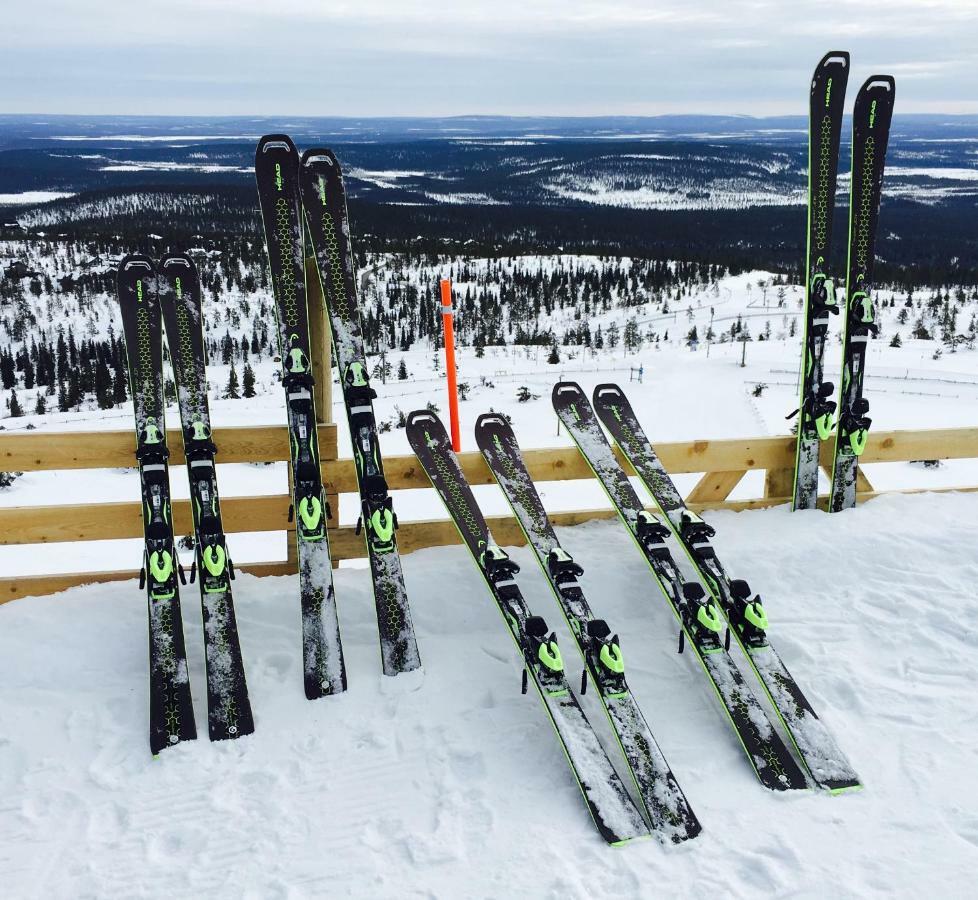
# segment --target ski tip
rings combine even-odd
[[[298,157],[298,152],[296,147],[292,140],[288,135],[282,134],[269,134],[261,137],[256,148],[256,163],[270,154],[284,154]]]
[[[314,147],[306,150],[301,156],[300,165],[303,168],[314,166],[318,164],[322,164],[333,168],[337,174],[341,174],[342,172],[337,156],[330,148],[320,147]]]
[[[140,274],[144,272],[148,273],[155,270],[155,265],[153,259],[145,254],[128,254],[121,260],[118,270],[120,274],[134,272]]]
[[[416,410],[408,414],[406,422],[406,427],[412,429],[427,426],[435,426],[443,428],[441,421],[436,414],[425,408],[420,410]]]
[[[132,299],[139,294],[140,289],[137,283],[145,279],[155,278],[156,272],[155,264],[152,258],[144,254],[128,254],[120,261],[117,273],[117,288],[120,298]]]
[[[832,50],[825,54],[820,61],[817,68],[818,71],[824,68],[843,68],[848,70],[851,58],[849,51],[839,50]]]
[[[160,260],[159,267],[160,271],[169,274],[171,273],[179,275],[181,274],[180,270],[190,273],[196,274],[196,268],[195,264],[189,255],[185,253],[169,253]]]
[[[860,89],[860,94],[880,93],[884,94],[888,94],[892,97],[895,93],[895,79],[893,75],[871,75],[863,84]]]
[[[500,413],[492,412],[488,412],[480,415],[477,419],[474,429],[476,435],[483,431],[501,427],[504,429],[508,427],[508,422]]]
[[[596,386],[592,394],[593,402],[596,404],[603,400],[616,400],[623,401],[626,399],[622,390],[617,384],[611,383],[604,383]]]
[[[552,399],[555,404],[560,400],[572,397],[583,395],[583,391],[577,382],[569,381],[559,381],[554,386],[552,393]]]

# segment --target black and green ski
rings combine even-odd
[[[177,392],[194,525],[195,561],[191,568],[190,582],[197,578],[201,596],[208,698],[208,722],[210,740],[234,739],[253,732],[254,724],[244,669],[231,588],[234,571],[223,528],[217,484],[215,458],[217,450],[212,438],[207,389],[200,282],[196,268],[189,256],[172,253],[161,260],[158,267],[159,297]]]
[[[384,674],[391,675],[419,669],[421,665],[396,539],[397,521],[384,472],[373,404],[376,393],[369,380],[357,293],[357,279],[351,243],[345,191],[340,166],[333,152],[327,149],[306,150],[301,159],[299,180],[307,231],[315,258],[329,316],[332,344],[347,415],[360,494],[361,511],[356,530],[364,532],[372,576]]]
[[[865,448],[871,423],[868,401],[862,396],[868,343],[878,331],[875,305],[872,297],[875,252],[885,159],[895,96],[895,80],[890,76],[872,76],[860,88],[854,104],[852,138],[849,231],[846,289],[846,307],[843,326],[843,359],[829,503],[829,510],[834,512],[853,507],[856,501],[858,460]]]
[[[715,530],[688,508],[652,447],[625,395],[616,384],[601,384],[594,389],[594,410],[643,482],[727,619],[727,642],[733,633],[785,726],[809,774],[818,785],[833,793],[861,787],[858,777],[767,638],[768,618],[758,595],[754,595],[746,581],[729,578],[710,542]]]
[[[842,51],[832,51],[824,56],[817,66],[811,82],[809,105],[808,205],[805,281],[806,287],[799,402],[798,420],[792,509],[815,509],[818,490],[820,444],[831,435],[833,415],[836,408],[833,383],[824,381],[824,357],[831,315],[839,313],[834,282],[831,277],[833,220],[839,160],[840,139],[850,61],[849,53]]]
[[[304,233],[299,187],[299,153],[287,135],[267,135],[260,140],[256,151],[255,172],[273,286],[289,434],[292,499],[290,518],[295,520],[300,591],[305,695],[309,700],[346,690],[347,680],[334,591],[327,527],[330,511],[323,488],[314,400],[315,384],[311,369],[309,328],[305,274]]]
[[[555,637],[542,618],[531,613],[514,578],[519,568],[495,543],[452,449],[450,440],[441,421],[431,411],[415,411],[408,417],[407,434],[411,446],[454,522],[466,546],[477,564],[523,658],[523,692],[532,679],[554,727],[594,822],[603,838],[609,843],[617,845],[649,834],[648,827],[617,774],[566,680],[562,656]]]
[[[771,790],[805,789],[807,785],[803,772],[779,736],[724,645],[722,615],[699,583],[686,582],[666,543],[671,531],[654,515],[646,510],[616,458],[586,396],[575,382],[559,382],[553,389],[552,399],[555,410],[603,487],[626,527],[646,559],[662,592],[680,623],[679,650],[689,643],[706,673],[761,783]]]
[[[476,441],[490,469],[511,507],[550,584],[567,623],[577,643],[586,667],[582,677],[582,692],[586,689],[589,676],[605,709],[655,834],[674,843],[679,843],[700,834],[701,826],[660,749],[626,681],[623,657],[618,635],[613,633],[606,621],[594,617],[579,580],[584,570],[561,545],[527,470],[514,433],[506,419],[497,412],[480,416],[475,427]]]
[[[197,738],[187,663],[178,581],[185,581],[174,544],[168,464],[162,363],[163,339],[155,263],[147,256],[128,255],[121,261],[118,272],[118,294],[128,361],[129,382],[133,401],[136,435],[136,456],[140,474],[144,536],[143,564],[140,573],[140,588],[147,591],[149,631],[150,717],[150,745],[153,754],[176,743]]]

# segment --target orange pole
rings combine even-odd
[[[461,451],[458,405],[456,362],[455,358],[452,296],[451,283],[449,279],[441,279],[440,284],[445,349],[451,436],[453,449],[456,453]]]

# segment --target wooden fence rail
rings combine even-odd
[[[687,497],[691,507],[698,510],[759,508],[788,502],[795,443],[791,436],[656,444],[656,449],[666,468],[675,474],[704,473]],[[0,545],[14,545],[135,538],[143,535],[139,500],[120,502],[0,508]],[[74,470],[131,467],[134,463],[132,430],[52,433],[24,432],[0,435],[0,471]],[[862,461],[866,463],[978,457],[978,427],[921,431],[872,432]],[[269,463],[288,459],[287,430],[276,426],[220,428],[215,434],[220,463]],[[288,494],[224,498],[221,505],[228,534],[287,530]],[[58,591],[77,584],[135,577],[135,570],[0,578],[0,602]],[[526,450],[525,455],[530,474],[537,482],[589,479],[593,475],[575,448]],[[324,482],[328,496],[357,491],[353,459],[336,459],[336,425],[320,424]],[[402,523],[398,539],[403,552],[458,542],[458,535],[448,519]],[[385,468],[391,490],[429,487],[429,481],[412,455],[385,458]],[[350,527],[337,528],[334,518],[330,537],[335,561],[365,556],[364,540]],[[727,498],[748,471],[765,470],[765,496],[733,502]],[[494,483],[480,453],[470,452],[460,455],[463,470],[472,484]],[[497,539],[510,546],[524,543],[514,518],[501,516],[489,520]],[[294,562],[274,561],[241,565],[240,569],[257,574],[286,574],[294,571]],[[606,508],[554,514],[556,524],[572,524],[612,515]],[[178,535],[192,532],[189,501],[173,501],[174,524]],[[175,430],[168,433],[172,466],[183,464],[182,436]],[[864,479],[860,499],[876,495]],[[956,490],[978,490],[970,485]]]

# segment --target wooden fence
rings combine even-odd
[[[786,436],[656,444],[658,454],[671,473],[704,473],[687,497],[692,509],[750,509],[789,502],[795,439]],[[92,503],[0,508],[0,545],[23,545],[142,537],[141,507],[136,497],[132,502]],[[77,470],[134,466],[134,438],[132,429],[113,431],[61,433],[24,432],[0,434],[0,471]],[[949,430],[873,432],[861,461],[866,463],[937,459],[978,458],[978,428],[959,428]],[[288,459],[287,433],[284,426],[218,428],[214,435],[221,463],[264,463]],[[287,528],[288,493],[222,499],[222,509],[227,533],[279,531]],[[0,602],[59,591],[78,584],[135,578],[135,569],[111,571],[0,578]],[[575,448],[528,450],[525,455],[531,476],[538,481],[563,481],[594,477]],[[336,426],[324,423],[319,425],[324,481],[335,515],[337,494],[357,491],[353,459],[337,459]],[[459,542],[456,530],[447,519],[403,523],[398,533],[402,552]],[[413,455],[385,458],[386,474],[392,490],[429,487],[428,480]],[[330,523],[333,554],[336,561],[365,556],[364,539],[350,527],[337,528],[335,519]],[[764,497],[732,502],[728,497],[747,472],[765,471]],[[506,546],[523,544],[521,533],[513,517],[490,517],[490,524],[497,539]],[[462,468],[473,485],[494,482],[479,453],[461,453]],[[247,563],[238,568],[256,574],[285,574],[295,571],[294,560]],[[604,508],[554,514],[556,524],[573,524],[613,515]],[[172,503],[177,535],[193,532],[188,500]],[[182,437],[178,431],[169,432],[172,467],[183,464]],[[877,494],[863,477],[858,498],[864,500]],[[953,489],[972,491],[978,487],[968,486]]]

